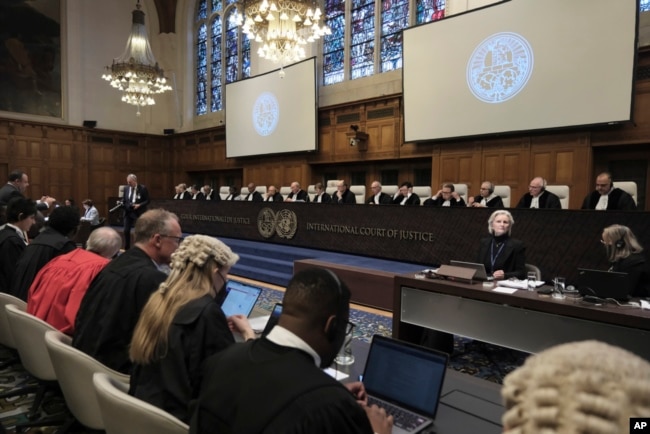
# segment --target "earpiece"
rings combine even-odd
[[[625,247],[625,242],[623,238],[620,238],[615,244],[615,245],[617,249],[621,249]]]

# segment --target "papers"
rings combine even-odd
[[[515,293],[518,289],[517,288],[513,288],[502,286],[497,286],[492,290],[495,292],[511,294]]]
[[[251,327],[256,333],[261,333],[264,329],[270,317],[270,315],[264,315],[262,316],[256,317],[248,319]]]
[[[497,282],[497,287],[505,287],[526,290],[528,287],[528,280],[501,280]],[[540,287],[544,285],[545,281],[535,281],[535,287]]]
[[[327,368],[323,370],[323,371],[335,379],[339,381],[343,380],[349,377],[349,375],[343,372],[337,370],[330,367]]]
[[[649,302],[645,300],[640,300],[642,310],[643,309],[650,309],[650,302]]]

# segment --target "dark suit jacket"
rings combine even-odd
[[[137,218],[146,211],[149,203],[149,194],[147,189],[144,185],[138,184],[135,186],[136,192],[136,198],[135,203],[141,206],[137,209],[133,209],[133,204],[130,199],[132,187],[127,186],[124,191],[124,195],[122,198],[124,205],[125,215],[127,214],[133,218]]]
[[[623,190],[615,187],[609,194],[607,210],[636,210],[637,208],[632,196]],[[594,191],[588,195],[583,202],[582,209],[595,209],[596,206],[600,198],[600,194],[596,191]]]
[[[543,191],[539,198],[539,208],[554,209],[562,209],[562,207],[558,196],[548,191]],[[517,205],[517,208],[529,208],[533,197],[529,193],[525,193],[522,197]]]
[[[283,202],[284,200],[283,196],[278,192],[277,192],[271,197],[273,198],[273,202]],[[268,197],[264,200],[266,201],[270,201],[270,197]]]
[[[405,203],[405,205],[420,205],[420,199],[418,195],[414,193],[412,193]],[[404,196],[400,194],[391,202],[394,204],[400,205],[404,197]]]
[[[348,188],[343,194],[342,198],[339,199],[337,193],[332,194],[331,199],[332,197],[332,203],[337,204],[356,204],[356,201],[355,196]]]
[[[501,252],[497,247],[492,245],[493,237],[481,238],[479,253],[477,259],[477,263],[481,263],[485,265],[487,274],[490,275],[497,270],[503,270],[505,274],[504,278],[507,279],[514,277],[523,280],[526,276],[525,262],[526,264],[525,253],[525,247],[522,241],[510,238],[506,239]],[[492,258],[494,255],[494,266],[492,266]]]
[[[296,195],[292,191],[287,197],[287,199],[293,199],[299,201],[309,202],[310,200],[308,195],[304,190],[300,190]]]
[[[503,200],[500,196],[496,196],[486,202],[486,206],[489,208],[504,208]],[[482,201],[483,197],[479,195],[478,195],[474,197],[474,202],[479,203]]]
[[[313,198],[312,203],[330,203],[332,202],[332,198],[327,192],[323,192],[321,196],[319,201],[317,201],[317,200],[319,196],[318,195],[314,195]]]
[[[262,196],[259,192],[255,191],[254,191],[251,193],[247,194],[244,200],[245,201],[249,201],[249,200],[252,193],[253,198],[252,199],[253,202],[261,202],[263,201],[263,197]]]
[[[444,200],[440,197],[435,197],[435,200],[433,197],[424,201],[423,206],[442,207]],[[459,201],[453,198],[450,199],[450,207],[466,207],[465,201],[461,197]]]
[[[366,201],[366,204],[391,204],[393,200],[391,196],[385,193],[381,192],[379,198],[379,203],[375,203],[375,196],[374,194],[368,197]]]
[[[16,197],[24,197],[24,195],[19,191],[17,187],[10,183],[6,183],[5,185],[0,188],[0,205],[6,206],[10,200]]]

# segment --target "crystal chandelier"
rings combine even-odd
[[[286,65],[304,59],[306,55],[304,46],[315,41],[325,35],[331,34],[330,28],[325,25],[320,25],[321,15],[321,10],[317,3],[307,0],[270,0],[243,0],[244,15],[238,13],[233,20],[235,24],[242,27],[242,31],[250,39],[258,43],[260,47],[257,52],[260,57],[282,65]]]
[[[137,106],[137,115],[140,116],[140,107],[156,104],[153,95],[173,89],[167,83],[163,70],[158,64],[155,59],[148,40],[145,24],[145,15],[138,0],[136,8],[132,13],[132,27],[124,53],[113,61],[112,65],[106,67],[106,73],[101,76],[115,88],[123,92],[122,101]]]

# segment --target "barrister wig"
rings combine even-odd
[[[502,389],[502,395],[506,409],[502,419],[504,431],[510,434],[578,433],[601,434],[614,434],[628,432],[630,417],[650,417],[650,363],[626,350],[593,340],[559,345],[529,357],[523,365],[505,377]]]

